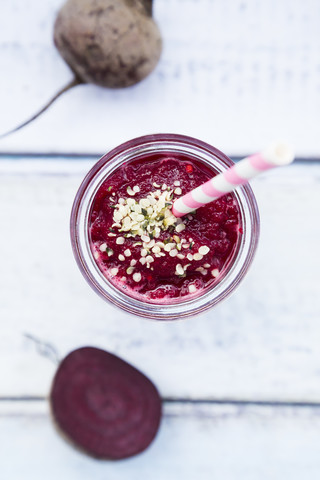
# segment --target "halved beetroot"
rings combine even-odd
[[[139,453],[146,449],[155,437],[159,427],[161,416],[161,399],[157,390],[151,381],[142,373],[118,357],[105,351],[91,347],[84,347],[71,352],[60,364],[53,381],[50,399],[53,416],[58,426],[73,443],[95,457],[109,459],[122,459]]]

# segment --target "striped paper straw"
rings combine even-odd
[[[176,217],[180,217],[195,210],[200,207],[217,199],[225,194],[234,190],[237,186],[245,184],[252,178],[264,171],[279,166],[283,166],[289,164],[293,161],[294,157],[293,151],[287,144],[281,143],[277,143],[272,145],[264,151],[250,156],[243,159],[226,171],[219,174],[210,180],[178,199],[174,202],[172,211]]]

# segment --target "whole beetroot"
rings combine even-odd
[[[151,16],[150,8],[151,2],[144,2],[140,0],[68,0],[60,10],[55,23],[54,34],[54,42],[60,53],[79,79],[84,83],[92,83],[105,87],[117,88],[130,86],[142,80],[155,68],[160,56],[162,43],[160,33]]]
[[[37,118],[59,97],[64,93],[79,84],[92,83],[103,87],[114,88],[128,87],[144,79],[156,66],[160,57],[162,46],[161,36],[158,28],[152,18],[152,0],[67,0],[58,13],[54,28],[54,42],[61,55],[71,68],[75,77],[54,96],[43,108],[26,121],[13,129],[1,135],[0,139],[22,128]]]

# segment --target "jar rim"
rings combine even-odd
[[[137,158],[138,153],[142,154],[149,150],[156,152],[162,149],[169,154],[180,150],[184,153],[197,156],[197,159],[218,170],[223,171],[235,164],[230,158],[218,149],[202,141],[192,137],[176,134],[153,134],[132,139],[116,147],[101,157],[86,175],[79,188],[74,201],[71,214],[70,225],[71,242],[74,255],[81,272],[89,284],[101,297],[124,310],[141,317],[159,320],[172,320],[194,316],[212,307],[230,295],[240,283],[252,262],[258,244],[260,223],[258,208],[252,189],[248,184],[237,188],[234,193],[239,204],[244,233],[241,237],[241,241],[236,255],[232,255],[232,264],[224,277],[211,288],[205,289],[204,293],[186,300],[179,300],[165,304],[144,302],[128,295],[119,289],[102,274],[93,258],[89,243],[88,226],[88,218],[91,205],[98,188],[110,173],[120,166],[125,159],[129,161]]]

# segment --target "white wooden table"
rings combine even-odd
[[[320,260],[319,248],[320,174],[320,3],[316,0],[279,1],[237,0],[155,0],[155,16],[164,35],[164,52],[158,68],[147,80],[128,90],[111,91],[92,86],[80,86],[65,95],[37,121],[16,134],[0,141],[0,315],[2,328],[0,342],[0,480],[113,479],[164,479],[283,480],[318,480],[320,476]],[[71,202],[84,175],[102,153],[121,142],[138,135],[160,131],[184,133],[206,140],[235,158],[263,147],[272,138],[285,137],[294,142],[299,160],[289,168],[264,174],[253,182],[261,214],[262,228],[259,250],[249,274],[234,295],[212,311],[194,319],[166,324],[133,318],[103,302],[85,283],[72,257],[68,227]],[[48,411],[47,397],[57,360],[82,345],[93,345],[114,352],[141,369],[156,383],[164,400],[164,417],[159,434],[149,450],[134,458],[116,463],[93,460],[70,447],[53,429]],[[0,56],[2,68],[0,79],[0,133],[21,122],[72,76],[52,45],[52,24],[61,1],[0,0]]]

